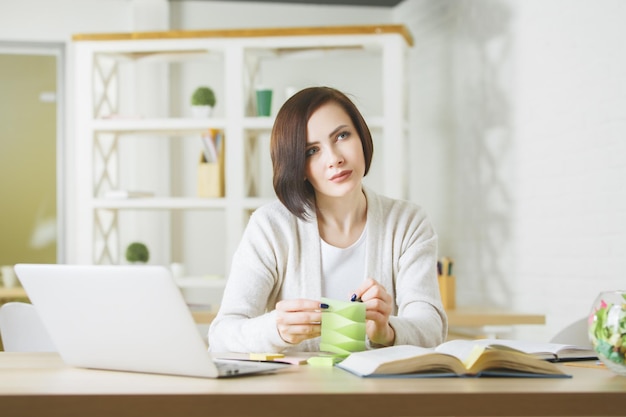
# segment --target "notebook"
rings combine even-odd
[[[14,270],[40,316],[64,362],[74,367],[192,376],[213,378],[273,371],[291,366],[285,363],[215,359],[211,357],[187,305],[169,270],[162,266],[110,266],[43,264],[17,264]]]

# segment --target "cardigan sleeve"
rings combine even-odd
[[[213,352],[279,352],[291,346],[281,338],[277,330],[274,307],[281,278],[278,273],[277,262],[284,245],[289,243],[278,240],[271,229],[271,224],[266,217],[255,212],[249,222],[232,260],[232,265],[219,312],[209,328],[209,350]]]
[[[409,344],[427,347],[432,347],[444,342],[447,334],[447,318],[441,302],[436,270],[438,243],[437,236],[429,220],[423,212],[414,216],[406,229],[395,265],[395,297],[398,311],[396,316],[390,317],[390,323],[396,332],[395,344]]]
[[[368,259],[369,264],[368,271],[369,276],[379,281],[394,298],[394,310],[388,321],[395,331],[394,344],[407,344],[428,347],[436,346],[444,341],[447,333],[447,317],[440,300],[436,265],[437,261],[438,239],[432,223],[423,208],[408,201],[391,199],[367,190],[368,200],[368,227],[371,240]]]

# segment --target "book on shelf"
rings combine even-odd
[[[442,377],[513,377],[558,378],[571,377],[555,364],[504,345],[491,345],[485,346],[475,345],[472,340],[456,340],[442,344],[435,348],[426,348],[410,345],[399,345],[352,353],[336,366],[361,377],[403,377],[407,378]],[[459,342],[465,342],[466,346],[461,347]]]
[[[209,163],[218,163],[220,159],[220,154],[222,150],[223,142],[223,132],[219,130],[215,129],[210,129],[201,135],[201,140],[203,147],[203,153],[205,161]]]

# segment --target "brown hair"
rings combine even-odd
[[[290,212],[306,221],[307,209],[313,209],[315,205],[315,193],[311,184],[304,180],[305,176],[307,133],[307,123],[312,114],[323,105],[333,101],[342,107],[349,116],[361,140],[365,162],[365,175],[369,172],[373,153],[373,143],[370,131],[362,115],[352,101],[343,93],[335,89],[327,87],[310,87],[300,91],[285,102],[277,114],[271,134],[270,150],[273,167],[273,185],[277,196]]]

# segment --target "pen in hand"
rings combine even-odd
[[[362,301],[361,297],[357,297],[356,293],[355,295],[354,293],[351,297],[350,301],[353,302],[362,302]]]

